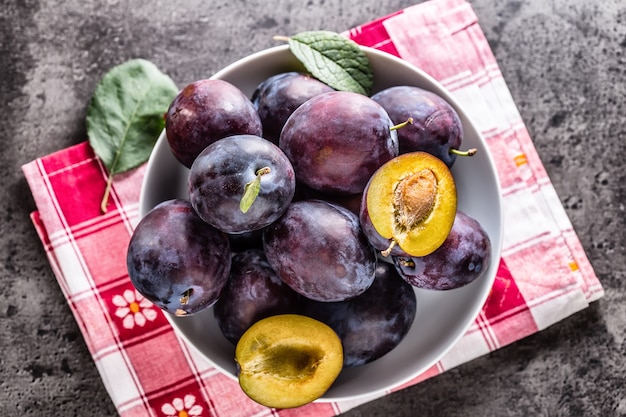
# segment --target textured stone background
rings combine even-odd
[[[271,36],[314,29],[343,30],[411,5],[414,1],[326,0],[291,1],[107,0],[3,0],[0,9],[0,113],[2,117],[0,181],[0,416],[112,416],[116,412],[104,389],[76,325],[56,283],[27,215],[35,208],[19,167],[25,162],[87,139],[84,122],[87,103],[100,77],[111,67],[133,57],[144,57],[154,62],[180,85],[205,76],[247,54],[274,45]],[[416,386],[348,412],[345,416],[626,416],[626,337],[625,174],[623,161],[626,154],[626,3],[622,0],[471,0],[541,157],[578,234],[606,290],[606,297],[586,310],[542,332]]]

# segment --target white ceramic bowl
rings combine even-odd
[[[441,292],[416,289],[417,303],[416,318],[409,332],[399,346],[383,357],[366,365],[344,370],[333,385],[319,401],[338,401],[380,394],[412,379],[431,367],[448,351],[467,330],[479,313],[490,291],[498,267],[502,238],[501,194],[495,166],[483,138],[453,97],[434,79],[415,67],[387,53],[364,47],[373,67],[375,77],[374,92],[395,85],[414,85],[434,92],[448,100],[456,109],[462,121],[464,131],[463,148],[476,147],[479,153],[470,158],[458,157],[453,167],[458,193],[458,208],[477,219],[488,233],[492,243],[491,263],[481,278],[460,289]],[[187,170],[172,156],[164,131],[159,138],[148,163],[140,199],[140,216],[144,215],[159,202],[174,198],[187,198]],[[213,317],[212,308],[195,315],[181,318],[167,315],[174,329],[220,370],[236,380],[236,366],[234,360],[234,348],[222,335]],[[276,73],[304,69],[284,45],[258,52],[240,60],[218,72],[212,77],[229,81],[250,96],[260,82]]]

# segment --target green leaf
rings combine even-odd
[[[328,31],[309,31],[300,33],[288,38],[289,49],[313,76],[337,90],[344,91],[350,91],[362,94],[369,95],[373,84],[373,71],[367,55],[363,52],[355,42],[337,33]]]
[[[102,207],[106,212],[106,202],[113,175],[127,171],[140,165],[148,159],[158,137],[164,126],[164,115],[179,90],[173,81],[150,62],[142,59],[133,59],[113,68],[104,76],[96,88],[87,111],[86,125],[89,142],[97,156],[101,159],[109,172],[109,180]]]

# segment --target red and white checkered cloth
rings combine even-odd
[[[138,198],[145,166],[115,178],[108,214],[101,215],[99,204],[105,188],[106,175],[104,167],[86,142],[23,165],[23,170],[31,189],[38,209],[32,217],[61,288],[76,319],[110,396],[121,416],[178,416],[182,410],[191,416],[333,416],[372,399],[335,403],[313,403],[295,410],[271,410],[249,400],[234,381],[220,373],[175,333],[161,311],[155,308],[135,291],[127,275],[125,259],[129,238],[138,220]],[[495,159],[503,188],[505,231],[501,263],[493,289],[480,315],[454,348],[429,370],[404,386],[412,385],[541,330],[582,309],[603,295],[603,291],[538,156],[470,5],[462,0],[432,0],[403,10],[346,32],[355,42],[392,53],[421,68],[441,82],[469,112],[483,134]]]

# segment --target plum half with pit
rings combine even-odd
[[[302,297],[281,281],[266,259],[263,251],[259,249],[250,249],[233,255],[231,270],[228,281],[219,299],[215,304],[213,310],[216,321],[226,339],[235,344],[246,330],[254,323],[264,318],[274,315],[292,313],[299,313],[302,308]]]
[[[228,239],[223,233],[204,222],[196,214],[188,200],[175,199],[163,202],[153,208],[140,220],[131,237],[127,251],[127,267],[131,282],[140,294],[165,311],[178,316],[184,316],[194,314],[211,306],[217,301],[227,281],[231,264],[231,254]]]
[[[323,192],[347,194],[357,194],[362,192],[371,175],[383,164],[398,155],[398,144],[397,135],[392,122],[385,110],[378,104],[367,96],[347,91],[334,91],[315,96],[296,109],[287,120],[280,135],[279,145],[292,163],[298,180],[312,188]]]
[[[400,155],[379,168],[371,178],[366,187],[361,204],[359,217],[364,232],[373,246],[380,251],[383,256],[396,255],[423,256],[435,251],[445,240],[453,225],[457,206],[457,198],[455,180],[449,168],[438,158],[426,152],[412,152]]]
[[[377,261],[376,254],[361,230],[357,216],[345,208],[322,200],[305,200],[293,202],[282,216],[263,230],[263,244],[267,259],[282,280],[293,289],[305,297],[320,301],[340,301],[354,297],[364,292],[374,280]]]
[[[265,139],[254,135],[234,135],[219,140],[206,147],[198,156],[190,169],[188,179],[189,198],[198,215],[206,222],[228,234],[239,234],[261,229],[276,220],[287,208],[295,194],[295,175],[290,161],[276,145]]]
[[[457,211],[453,226],[448,236],[440,248],[425,257],[414,257],[398,256],[392,258],[400,276],[410,284],[419,288],[434,290],[449,290],[462,287],[476,280],[485,272],[491,258],[491,244],[489,236],[481,225],[476,219],[461,211]]]
[[[298,72],[286,72],[271,76],[258,85],[253,94],[251,99],[259,115],[263,128],[263,137],[277,144],[279,143],[280,134],[286,121],[293,111],[309,99],[319,94],[334,91],[331,87],[310,75]]]
[[[396,347],[404,338],[408,332],[415,318],[417,301],[413,287],[402,279],[398,274],[393,264],[381,261],[376,268],[376,277],[370,288],[360,295],[345,301],[330,303],[317,302],[309,300],[305,303],[307,307],[306,314],[328,325],[340,336],[344,349],[344,367],[354,367],[369,363],[384,356]]]
[[[186,167],[190,168],[195,159],[202,150],[215,141],[231,135],[241,134],[262,135],[262,125],[258,114],[250,99],[237,87],[226,81],[215,79],[203,79],[191,83],[181,90],[170,105],[165,116],[165,129],[168,142],[173,155]]]
[[[430,153],[442,160],[450,167],[454,164],[457,155],[470,155],[476,152],[475,148],[464,152],[459,149],[463,139],[463,130],[462,123],[455,109],[442,97],[430,91],[414,86],[394,86],[383,90],[373,95],[372,99],[381,105],[387,112],[394,123],[399,124],[411,118],[412,123],[398,130],[399,154],[417,151],[422,151]]]

